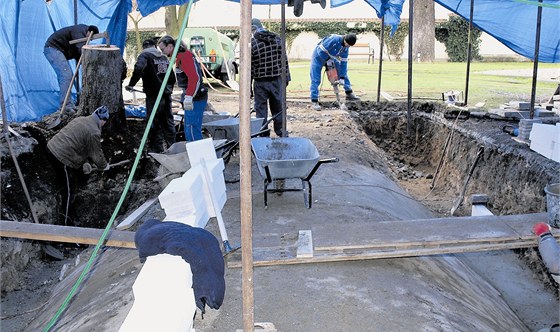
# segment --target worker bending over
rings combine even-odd
[[[351,84],[347,74],[347,67],[349,47],[355,45],[357,38],[354,32],[346,35],[342,35],[332,34],[322,39],[314,49],[311,60],[310,75],[311,81],[310,94],[312,105],[312,109],[320,111],[321,107],[319,103],[319,86],[321,82],[321,77],[322,69],[330,58],[333,60],[341,83],[346,93],[346,101],[359,101],[360,99],[353,93]]]
[[[65,210],[65,215],[64,224],[68,225],[68,218],[73,216],[72,202],[74,197],[74,192],[76,180],[81,175],[83,164],[91,162],[99,169],[106,171],[110,168],[104,156],[101,146],[101,129],[109,119],[109,109],[105,106],[101,106],[94,111],[90,116],[78,117],[74,119],[59,131],[47,144],[47,157],[56,172],[57,182],[61,189],[62,203]]]
[[[95,34],[99,33],[98,27],[92,25],[79,24],[60,29],[54,32],[47,40],[44,47],[44,54],[56,73],[60,90],[59,95],[59,101],[60,109],[72,113],[75,111],[75,106],[70,97],[66,105],[62,105],[66,96],[67,91],[70,87],[73,74],[68,61],[73,59],[77,61],[80,59],[82,46],[84,46],[85,42],[70,44],[70,41],[87,37],[90,33]]]

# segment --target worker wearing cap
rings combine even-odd
[[[273,128],[276,136],[281,137],[287,135],[283,131],[283,117],[281,116],[283,100],[282,95],[283,88],[282,85],[282,54],[283,44],[281,39],[277,34],[263,28],[261,21],[255,18],[252,21],[251,56],[251,76],[253,83],[254,107],[257,117],[263,119],[263,125],[267,124],[268,108],[270,105],[270,111],[273,118]],[[290,74],[287,57],[284,57],[285,62],[286,84],[290,81]],[[261,136],[271,136],[268,132]]]
[[[100,32],[97,27],[93,25],[78,24],[78,25],[69,26],[56,31],[47,39],[44,48],[44,54],[56,73],[60,90],[59,99],[60,109],[65,111],[74,112],[75,106],[72,100],[68,100],[67,104],[63,105],[66,95],[71,83],[73,74],[68,61],[73,59],[77,61],[80,59],[82,46],[84,46],[85,42],[70,44],[70,41],[86,37],[91,33],[96,34]]]
[[[67,224],[68,213],[71,205],[76,180],[82,170],[84,164],[90,162],[96,165],[98,169],[109,170],[109,166],[105,158],[101,145],[101,130],[103,126],[109,119],[109,109],[105,106],[101,106],[93,112],[90,116],[78,117],[74,119],[59,131],[55,136],[51,138],[47,144],[47,156],[56,173],[58,182],[62,187],[62,197],[63,205],[66,211],[65,218],[65,224]]]
[[[355,33],[351,33],[346,35],[342,35],[332,34],[321,40],[315,48],[311,60],[310,76],[311,80],[310,92],[312,104],[312,108],[318,111],[322,109],[319,103],[319,86],[321,82],[321,74],[327,60],[333,59],[339,77],[340,83],[344,87],[347,101],[359,101],[359,98],[353,93],[351,84],[347,74],[347,67],[349,47],[354,45],[357,39]]]
[[[160,50],[156,48],[156,42],[152,39],[147,39],[143,41],[143,49],[138,58],[128,85],[124,88],[128,91],[134,91],[133,87],[142,79],[143,91],[146,95],[146,105],[147,117],[149,118],[154,107],[165,77],[167,71],[169,67],[169,60]],[[168,149],[175,141],[175,126],[171,104],[171,96],[176,79],[174,75],[170,75],[167,81],[159,104],[152,125],[149,135],[149,152],[160,153],[164,151],[164,144]]]

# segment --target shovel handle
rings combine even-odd
[[[65,107],[72,89],[73,83],[79,71],[79,68],[82,60],[82,56],[81,56],[76,65],[76,68],[70,82],[70,84],[66,92],[65,98],[63,103],[61,106],[61,113],[64,111]],[[93,31],[90,31],[85,44],[84,46],[89,44],[90,41],[93,35]]]

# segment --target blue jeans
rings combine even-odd
[[[59,104],[61,109],[65,109],[63,103],[68,89],[70,85],[72,79],[73,73],[69,64],[63,53],[57,49],[50,47],[44,47],[44,54],[56,73],[60,90],[59,95]],[[67,103],[68,107],[74,107],[74,104],[70,95]]]
[[[185,141],[189,142],[203,139],[202,138],[202,127],[203,113],[205,110],[207,105],[208,97],[206,96],[201,100],[193,101],[193,110],[187,111],[186,109],[184,112],[184,123]]]

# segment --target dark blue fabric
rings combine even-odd
[[[193,227],[179,222],[167,221],[163,222],[155,219],[150,219],[142,224],[135,235],[135,243],[142,263],[147,257],[162,254],[168,254],[182,257],[190,265],[193,276],[193,288],[197,307],[205,314],[205,304],[214,309],[219,309],[223,302],[225,293],[224,262],[219,243],[213,234],[201,228]]]
[[[43,54],[43,47],[47,39],[54,31],[67,26],[74,25],[74,1],[14,0],[0,0],[0,43],[5,46],[0,49],[0,74],[2,79],[4,98],[6,103],[7,117],[9,121],[19,122],[40,120],[43,116],[55,112],[59,105],[59,86],[55,72]],[[131,8],[131,0],[77,0],[77,24],[95,25],[102,31],[108,31],[111,43],[124,50],[126,35],[127,15]],[[103,39],[93,40],[92,44],[102,44]],[[72,71],[75,67],[75,63],[72,59]],[[76,79],[81,82],[80,76]]]

